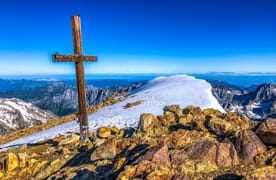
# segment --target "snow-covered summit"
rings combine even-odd
[[[197,106],[203,109],[209,108],[213,108],[224,112],[223,108],[219,104],[215,98],[212,94],[211,89],[211,85],[204,80],[195,79],[194,77],[185,75],[174,75],[176,76],[163,77],[159,77],[150,81],[146,84],[127,95],[128,99],[119,103],[103,108],[94,114],[89,116],[90,127],[94,129],[100,126],[105,125],[110,126],[115,125],[121,128],[126,126],[130,126],[135,127],[138,125],[140,114],[145,113],[152,113],[156,115],[159,115],[163,113],[163,107],[167,105],[179,104],[183,108],[190,105]],[[142,101],[142,103],[136,106],[129,108],[124,107],[129,103],[137,102],[138,101]]]
[[[167,105],[178,104],[183,108],[189,105],[197,106],[203,109],[208,108],[213,108],[224,112],[223,108],[219,104],[211,92],[211,85],[204,80],[200,80],[190,76],[184,75],[174,75],[176,76],[163,77],[159,77],[150,81],[144,85],[127,95],[127,99],[119,103],[108,106],[101,109],[95,113],[89,116],[89,124],[90,130],[94,130],[101,126],[116,126],[120,128],[128,126],[135,127],[138,125],[140,114],[145,113],[152,113],[156,115],[159,115],[163,113],[163,107]],[[59,134],[63,134],[67,132],[79,131],[79,124],[75,122],[69,122],[52,128],[15,141],[5,145],[0,146],[0,148],[18,144],[29,143],[33,143],[45,139],[51,138]],[[131,103],[139,101],[143,103],[129,108],[125,108],[128,103]]]

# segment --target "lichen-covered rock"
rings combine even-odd
[[[58,145],[60,146],[69,144],[73,144],[79,141],[80,138],[79,135],[74,134],[76,133],[72,133],[72,134],[64,139],[65,140],[60,141]]]
[[[187,148],[187,150],[180,149],[176,150],[170,152],[170,156],[172,167],[176,168],[180,168],[186,172],[192,172],[211,171],[219,167],[228,167],[236,165],[239,163],[238,157],[235,149],[233,144],[229,143],[221,143],[204,140],[206,141],[201,141],[194,144]],[[209,164],[204,163],[208,162]]]
[[[170,165],[170,161],[168,151],[168,146],[166,145],[159,145],[152,148],[145,153],[146,154],[141,156],[133,163],[138,163],[143,160],[151,161],[155,163],[159,164],[165,167],[169,167]]]
[[[44,160],[44,161],[34,163],[36,164],[32,166],[31,165],[30,171],[31,169],[32,174],[34,174],[34,175],[38,173],[39,171],[45,167],[46,167],[47,164],[49,164],[49,161]]]
[[[55,160],[50,163],[50,164],[46,166],[42,169],[41,170],[35,177],[35,179],[43,179],[47,177],[52,173],[58,170],[66,163],[65,159],[55,159]]]
[[[179,105],[169,105],[171,106],[166,106],[163,108],[164,112],[168,111],[174,113],[177,117],[177,118],[183,115],[182,109],[181,109]]]
[[[135,129],[131,127],[128,127],[120,129],[117,135],[118,136],[123,138],[127,138],[132,136],[135,131]]]
[[[275,167],[276,169],[276,147],[274,147],[261,154],[257,155],[254,159],[254,160],[258,166],[271,165]]]
[[[159,137],[162,138],[160,137],[165,136],[169,134],[169,127],[167,126],[157,126],[147,132],[147,137],[145,137],[146,140],[148,136],[150,139],[151,139]]]
[[[4,177],[4,173],[2,172],[0,172],[0,178]]]
[[[113,134],[117,134],[119,132],[119,128],[115,126],[113,126],[112,125],[111,130]]]
[[[175,174],[172,179],[173,180],[189,180],[192,178],[189,178],[189,176],[185,174],[177,173],[179,174]]]
[[[5,166],[6,171],[12,171],[18,167],[19,167],[19,160],[17,155],[13,153],[8,153],[5,160],[6,168]]]
[[[201,113],[202,113],[201,109],[198,107],[192,106],[188,106],[182,110],[182,112],[184,115],[190,113],[194,115]]]
[[[24,167],[27,165],[27,154],[25,153],[18,153],[19,165],[19,167],[23,168]]]
[[[97,132],[97,136],[101,138],[108,138],[111,134],[111,128],[107,127],[101,127],[99,128],[98,128]]]
[[[158,117],[154,117],[156,116],[152,114],[147,114],[143,113],[145,114],[141,114],[140,118],[139,127],[138,127],[141,132],[145,132],[151,129],[159,122],[157,118]]]
[[[186,152],[189,158],[189,159],[194,160],[207,161],[211,162],[215,162],[216,161],[216,157],[217,147],[215,143],[210,141],[203,141],[196,143],[192,146],[189,147]]]
[[[272,145],[276,145],[276,119],[274,119],[270,118],[270,119],[265,120],[259,127],[256,131],[256,133],[260,138],[263,142]]]
[[[248,174],[248,176],[244,179],[251,180],[272,180],[276,179],[276,168],[275,168],[271,166],[267,166],[260,168],[256,169],[253,173]]]
[[[217,135],[221,136],[222,135],[226,135],[233,131],[232,130],[231,123],[228,122],[220,118],[214,117],[213,117],[209,120],[208,125],[208,126],[212,132],[213,132]]]
[[[204,115],[205,114],[206,116],[213,117],[218,117],[223,115],[223,113],[215,109],[211,108],[206,108],[208,109],[205,109],[202,111]]]
[[[231,143],[218,143],[217,146],[217,153],[216,162],[217,166],[222,167],[228,167],[237,165],[239,162],[239,158],[237,154],[236,150],[233,144]]]
[[[181,166],[186,163],[189,159],[187,153],[183,150],[173,150],[175,151],[171,151],[170,156],[171,161],[171,165],[174,167]]]
[[[251,160],[258,154],[262,153],[266,151],[266,147],[254,132],[250,130],[243,130],[239,132],[238,135],[236,142],[235,147],[240,158],[244,160]]]
[[[193,115],[189,113],[189,114],[181,116],[180,118],[179,116],[178,123],[183,125],[186,126],[190,126],[192,122],[193,116]]]
[[[250,125],[250,120],[248,118],[244,117],[242,117],[236,114],[237,113],[229,112],[229,114],[228,112],[224,118],[227,122],[231,123],[232,129],[235,131],[244,130],[249,129]]]
[[[169,148],[184,148],[191,145],[196,143],[197,142],[205,140],[216,141],[216,139],[212,137],[209,137],[207,133],[203,132],[201,132],[194,130],[185,130],[181,129],[176,131],[175,131],[171,133],[171,139],[168,145],[169,145]]]
[[[136,166],[137,167],[136,170],[136,175],[148,174],[156,169],[157,165],[152,162],[147,160],[143,160],[139,162]]]
[[[191,125],[191,129],[196,130],[207,132],[209,131],[207,125],[206,116],[202,113],[201,112],[197,114],[193,114],[193,117]]]
[[[176,118],[174,113],[169,111],[167,111],[163,114],[165,115],[158,116],[159,121],[160,121],[163,126],[169,126],[175,124],[176,124]]]
[[[91,158],[89,158],[93,161],[104,159],[110,159],[115,158],[117,150],[116,149],[116,140],[115,138],[111,138],[109,139],[105,142],[96,148],[91,155]]]
[[[136,170],[136,166],[125,166],[124,171],[123,171],[117,176],[116,180],[127,180],[131,178],[135,175]]]
[[[153,171],[146,176],[146,180],[168,180],[172,178],[172,174],[170,170],[165,168],[163,168]]]
[[[114,170],[119,170],[123,165],[126,161],[126,157],[121,157],[117,162],[114,167]]]

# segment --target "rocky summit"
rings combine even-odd
[[[212,109],[201,110],[200,108],[191,106],[181,109],[178,105],[164,106],[164,113],[156,117],[152,114],[141,114],[139,126],[135,128],[127,128],[119,129],[115,127],[102,127],[94,132],[90,132],[88,141],[80,142],[78,134],[70,133],[29,145],[25,145],[10,148],[0,153],[0,179],[116,179],[121,180],[132,179],[182,180],[187,179],[276,179],[276,148],[275,143],[276,119],[269,119],[261,123],[255,123],[245,117],[241,117],[234,113],[225,113]]]

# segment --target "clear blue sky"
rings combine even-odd
[[[81,15],[83,43],[84,53],[88,55],[97,55],[99,60],[97,63],[86,63],[86,73],[134,73],[187,72],[229,71],[236,72],[276,72],[276,0],[270,0],[131,0],[0,0],[0,15],[1,19],[0,32],[0,74],[21,74],[44,73],[50,74],[61,73],[74,73],[74,65],[70,63],[51,63],[51,54],[56,52],[63,53],[73,53],[71,26],[71,15]]]

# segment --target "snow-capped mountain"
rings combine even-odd
[[[160,77],[150,81],[144,85],[138,88],[127,95],[127,99],[119,103],[108,106],[101,109],[95,113],[89,116],[89,124],[90,130],[95,130],[102,126],[116,126],[120,128],[125,127],[135,127],[138,125],[140,114],[145,113],[152,113],[156,115],[162,114],[163,107],[167,105],[178,104],[183,108],[190,105],[198,106],[202,109],[209,108],[217,109],[224,112],[223,108],[220,105],[212,94],[211,89],[211,85],[204,80],[195,79],[194,77],[183,75],[175,75],[177,76],[164,77]],[[52,138],[60,134],[64,134],[68,132],[79,132],[79,125],[76,121],[72,121],[54,127],[50,129],[36,133],[30,136],[22,138],[4,145],[0,146],[0,148],[3,148],[14,145],[18,145],[26,143],[34,143],[41,140]],[[135,106],[128,106],[128,104],[132,104]]]
[[[246,116],[251,119],[262,120],[271,117],[276,117],[276,84],[269,83],[265,83],[253,88],[248,88],[244,90],[239,89],[234,87],[224,86],[213,86],[212,92],[219,102],[227,112],[235,112],[242,116]]]
[[[4,98],[0,98],[0,135],[6,134],[14,130],[16,130],[47,122],[50,119],[56,118],[56,117],[53,113],[47,112],[36,107],[31,104],[15,98],[10,99]]]
[[[176,76],[164,77],[160,77],[152,80],[143,86],[135,90],[128,95],[128,99],[119,103],[102,109],[89,117],[90,123],[90,127],[97,127],[100,125],[105,125],[110,126],[115,125],[119,127],[119,128],[127,126],[137,126],[139,120],[140,114],[145,113],[152,113],[156,115],[162,114],[162,109],[167,105],[179,104],[183,109],[187,106],[191,105],[200,107],[201,109],[212,108],[219,110],[224,112],[224,109],[220,106],[218,102],[212,94],[211,89],[211,85],[204,80],[200,80],[190,76],[184,75],[174,75]],[[136,102],[141,102],[141,104],[134,106],[130,108],[125,108],[128,104],[132,104]]]

